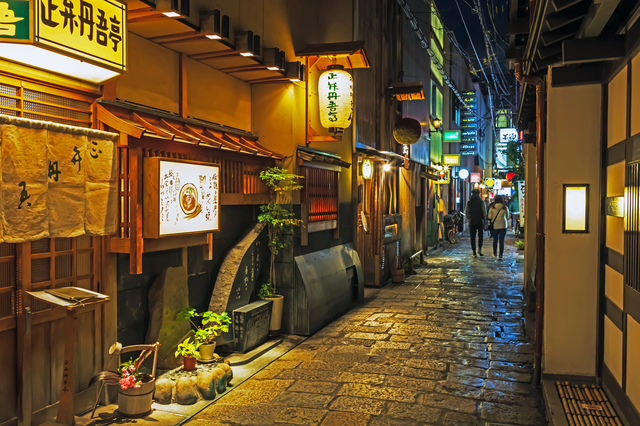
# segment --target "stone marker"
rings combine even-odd
[[[158,353],[158,369],[172,369],[181,365],[181,359],[176,359],[174,355],[177,345],[192,331],[189,321],[175,319],[181,310],[189,307],[187,273],[184,266],[167,268],[156,278],[149,292],[150,323],[145,343],[151,344],[157,342],[161,343]]]

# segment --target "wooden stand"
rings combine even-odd
[[[74,394],[73,390],[75,379],[75,342],[77,326],[77,314],[94,309],[95,305],[107,302],[109,300],[108,296],[93,292],[97,297],[78,304],[72,304],[62,299],[58,299],[44,292],[28,292],[34,297],[45,301],[52,304],[65,307],[67,312],[65,323],[65,351],[62,378],[62,383],[57,417],[55,421],[48,421],[42,424],[46,426],[65,425],[69,426],[78,425],[82,426],[95,424],[95,420],[75,416],[74,403]]]

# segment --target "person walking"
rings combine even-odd
[[[509,202],[508,205],[509,209],[511,213],[511,227],[514,233],[516,233],[517,232],[516,227],[517,220],[519,216],[519,203],[517,198],[516,197],[512,197]]]
[[[465,215],[469,221],[469,225],[471,238],[471,245],[473,253],[473,257],[477,257],[476,250],[476,232],[478,236],[478,253],[481,257],[484,255],[482,251],[484,226],[487,215],[485,204],[480,197],[480,192],[478,189],[474,189],[470,198],[465,207]]]
[[[499,255],[499,260],[503,260],[504,246],[504,240],[506,235],[508,219],[510,214],[507,206],[502,196],[498,194],[491,205],[487,214],[488,217],[493,240],[493,256],[498,257],[498,243],[500,248]]]

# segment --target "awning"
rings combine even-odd
[[[325,69],[330,65],[342,65],[345,69],[364,68],[369,68],[369,63],[364,48],[364,41],[349,41],[351,42],[330,43],[310,45],[294,54],[298,57],[306,57],[313,58],[315,65],[320,69]]]
[[[260,144],[252,134],[235,129],[229,129],[196,120],[180,118],[139,107],[133,108],[129,105],[111,101],[99,100],[96,107],[97,119],[111,128],[135,138],[149,137],[208,147],[225,151],[230,151],[262,157],[278,159],[284,159],[284,155],[274,152]]]
[[[346,168],[350,168],[351,164],[342,160],[337,154],[322,151],[307,147],[302,146],[298,146],[297,151],[298,158],[304,161],[325,163],[335,165]]]
[[[356,142],[356,151],[364,154],[384,160],[388,161],[396,158],[405,159],[402,155],[392,152],[388,151],[380,151],[376,149],[359,142]]]

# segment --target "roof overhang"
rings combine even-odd
[[[307,57],[320,69],[325,69],[330,65],[341,65],[346,69],[369,68],[369,63],[364,48],[364,41],[349,41],[351,42],[330,43],[310,45],[303,49],[295,52],[297,57]]]
[[[416,82],[412,82],[392,83],[388,88],[388,93],[399,101],[423,100],[425,97],[423,89],[423,83],[420,81]]]
[[[297,151],[297,155],[299,160],[310,162],[322,163],[337,166],[344,168],[350,168],[351,164],[342,160],[341,157],[336,154],[328,152],[322,151],[307,147],[302,146],[298,146]]]

